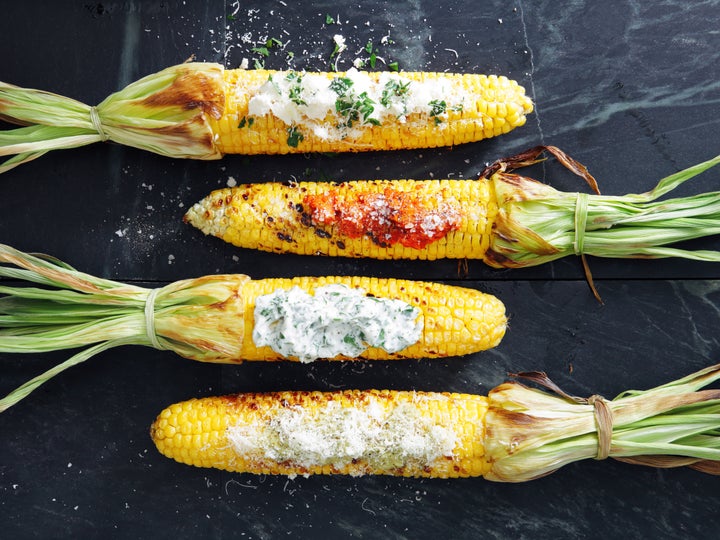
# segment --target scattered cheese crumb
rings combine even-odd
[[[229,187],[234,187],[237,185],[237,181],[236,180],[233,176],[229,176],[227,180],[226,185]]]

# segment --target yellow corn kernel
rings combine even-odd
[[[255,393],[213,398],[195,399],[170,406],[160,414],[151,429],[152,438],[161,453],[182,463],[202,467],[212,467],[230,471],[262,474],[307,475],[311,474],[388,475],[443,478],[482,476],[490,469],[484,447],[487,398],[468,394],[370,390],[366,391],[349,390],[338,392],[293,392]],[[202,411],[216,419],[209,430],[205,424],[188,423],[186,419],[191,411]]]
[[[421,259],[458,258],[481,259],[488,248],[494,222],[498,209],[492,183],[484,181],[446,180],[378,180],[335,183],[304,182],[288,185],[279,183],[249,184],[217,190],[190,208],[184,220],[204,232],[240,247],[280,253],[287,252],[309,255],[319,254],[386,259]]]

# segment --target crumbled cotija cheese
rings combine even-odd
[[[408,115],[419,114],[424,117],[431,116],[441,119],[447,116],[447,110],[463,109],[465,95],[464,90],[444,79],[416,81],[406,78],[397,73],[383,72],[375,82],[367,73],[352,68],[332,79],[320,74],[291,71],[283,71],[273,74],[268,81],[255,91],[249,101],[249,116],[262,116],[271,114],[290,126],[295,126],[322,139],[339,138],[359,135],[356,130],[377,124],[381,125],[390,118],[405,122]],[[327,116],[335,116],[336,122],[326,123]],[[436,103],[443,103],[442,112],[438,113]],[[245,88],[238,88],[241,93]]]

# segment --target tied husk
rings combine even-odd
[[[539,146],[512,157],[499,160],[487,167],[479,176],[493,183],[499,209],[485,262],[496,268],[518,268],[537,265],[575,254],[614,258],[661,258],[672,257],[715,262],[720,261],[720,252],[707,250],[688,250],[668,245],[720,233],[720,192],[711,192],[680,198],[657,200],[688,180],[720,163],[720,155],[662,179],[653,189],[645,193],[616,196],[600,195],[595,180],[586,168],[553,146]],[[537,163],[545,151],[551,153],[566,167],[586,180],[596,194],[583,194],[562,192],[535,180],[515,174],[513,170]]]
[[[35,353],[89,346],[67,360],[29,381],[0,400],[0,413],[15,404],[55,375],[105,350],[122,345],[139,345],[171,350],[186,358],[208,362],[240,362],[244,332],[242,287],[250,278],[244,275],[220,275],[177,281],[159,289],[149,289],[100,278],[80,272],[57,260],[43,255],[30,255],[0,244],[0,263],[14,266],[0,266],[0,276],[37,284],[43,287],[12,287],[0,285],[0,318],[0,352]],[[150,313],[146,313],[147,301],[152,291],[154,298]]]
[[[208,115],[216,120],[222,116],[225,105],[223,66],[213,63],[194,63],[190,62],[168,68],[140,79],[108,97],[94,108],[73,99],[40,90],[23,88],[0,82],[0,120],[26,126],[0,132],[0,156],[14,156],[0,164],[0,173],[37,158],[52,150],[73,148],[107,140],[176,158],[219,159],[222,155],[215,146],[213,133],[208,122]],[[94,113],[101,127],[99,132],[93,118]]]
[[[673,382],[645,391],[627,391],[612,400],[604,401],[610,416],[605,419],[597,414],[593,402],[600,397],[585,399],[568,395],[551,382],[544,373],[521,373],[516,376],[529,379],[553,391],[549,392],[528,387],[515,381],[505,383],[492,390],[488,396],[489,405],[486,421],[485,449],[492,466],[485,478],[505,482],[520,482],[542,477],[572,462],[587,459],[598,459],[602,449],[602,433],[608,436],[607,457],[630,463],[664,468],[686,466],[711,474],[720,474],[720,389],[702,389],[720,379],[720,363]]]

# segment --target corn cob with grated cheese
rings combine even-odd
[[[720,474],[720,390],[698,390],[720,378],[720,364],[652,390],[628,392],[611,401],[596,396],[586,399],[568,396],[541,373],[519,374],[553,390],[546,393],[511,380],[493,389],[486,397],[472,394],[375,390],[362,391],[253,393],[196,399],[171,405],[159,414],[151,428],[151,436],[160,453],[181,463],[245,473],[297,476],[314,474],[385,475],[442,478],[477,477],[506,482],[520,482],[544,476],[569,463],[584,459],[611,457],[626,462],[659,467],[689,466],[707,473]]]
[[[480,259],[494,268],[532,266],[574,254],[607,257],[682,257],[704,260],[720,260],[720,254],[706,251],[696,252],[664,247],[673,243],[720,232],[718,193],[706,193],[686,198],[655,201],[682,183],[720,162],[719,156],[665,178],[651,191],[639,195],[609,196],[567,193],[510,171],[537,162],[544,151],[552,153],[564,165],[579,175],[597,192],[597,182],[584,167],[555,147],[538,146],[518,155],[495,162],[482,173],[479,180],[392,180],[247,184],[215,191],[187,210],[184,220],[203,231],[240,247],[276,252],[385,259],[424,259],[457,258]]]
[[[52,150],[75,147],[108,140],[178,158],[217,159],[226,154],[274,154],[320,152],[349,152],[450,146],[480,140],[506,133],[523,124],[534,107],[521,86],[503,76],[422,72],[359,72],[354,69],[340,73],[229,69],[215,63],[186,63],[152,74],[132,84],[93,107],[54,94],[0,83],[0,119],[28,126],[0,133],[0,156],[15,156],[0,165],[0,173]]]
[[[257,361],[333,359],[337,360],[423,358],[466,355],[496,346],[505,334],[507,320],[504,305],[495,297],[473,289],[429,282],[365,277],[307,277],[252,280],[246,275],[219,275],[179,281],[154,290],[128,285],[78,272],[54,260],[23,253],[0,244],[0,277],[12,277],[51,286],[44,289],[0,286],[0,332],[0,352],[42,352],[91,345],[66,362],[33,380],[24,390],[0,401],[1,412],[61,370],[84,360],[102,350],[119,345],[136,344],[171,350],[186,358],[207,362],[238,363],[247,360]]]

